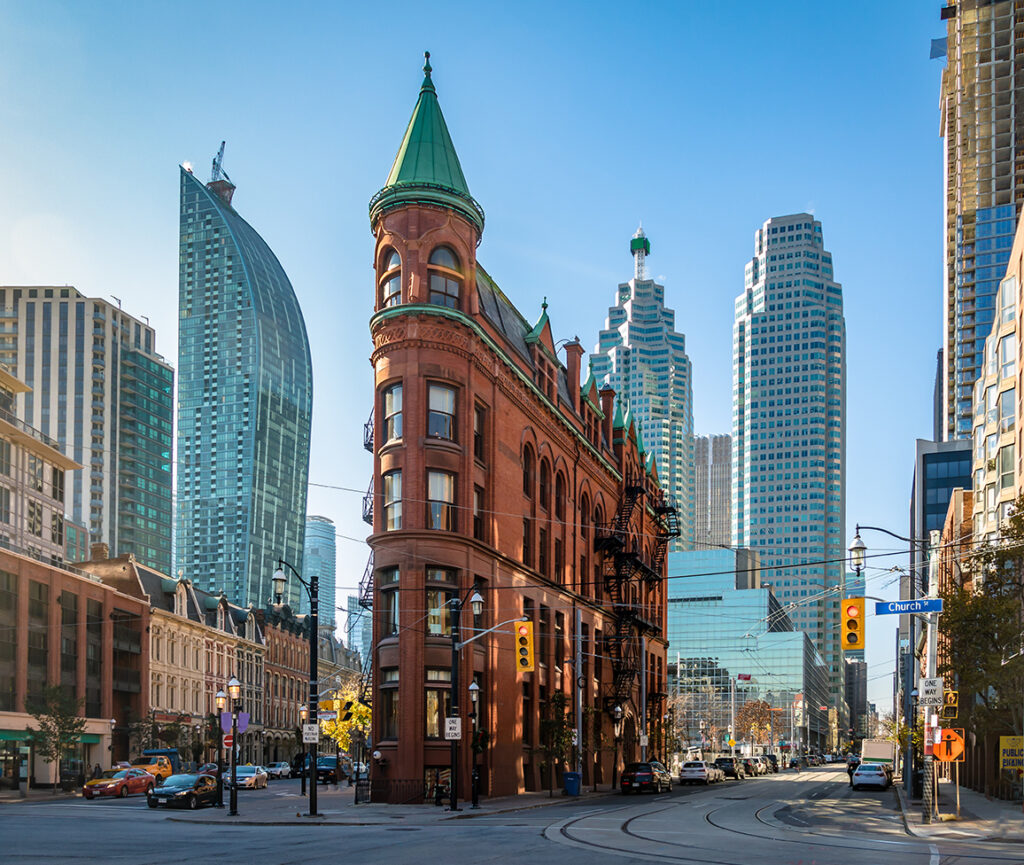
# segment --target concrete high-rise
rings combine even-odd
[[[307,582],[316,574],[319,578],[319,604],[318,609],[319,625],[320,629],[334,631],[337,621],[336,596],[336,535],[334,522],[327,517],[311,515],[306,517],[302,573]],[[303,593],[300,602],[300,612],[309,613],[309,598]]]
[[[646,258],[652,248],[641,227],[631,240],[630,248],[634,259],[634,276],[618,286],[615,305],[609,308],[606,322],[590,360],[591,370],[599,385],[613,388],[638,427],[646,454],[654,456],[660,482],[676,503],[681,535],[673,544],[673,549],[692,549],[694,540],[694,462],[692,369],[685,348],[685,336],[675,330],[675,312],[665,306],[665,288],[647,276]]]
[[[312,395],[311,362],[304,321],[289,279],[269,246],[231,205],[234,186],[222,171],[217,160],[212,181],[206,185],[184,166],[180,174],[179,344],[177,567],[203,590],[223,590],[233,603],[263,607],[272,595],[271,578],[280,557],[301,573],[304,544]],[[297,580],[288,579],[285,601],[296,609],[302,589]]]
[[[729,435],[696,436],[695,443],[694,547],[700,549],[729,546],[731,539],[731,439]]]
[[[821,224],[807,213],[770,218],[755,234],[755,253],[745,270],[745,287],[735,304],[733,387],[733,544],[761,552],[764,583],[771,585],[796,627],[808,633],[829,668],[833,705],[843,714],[844,678],[838,639],[838,595],[845,556],[845,466],[846,406],[845,326],[841,285],[833,279],[832,256],[824,249]]]
[[[1007,264],[1024,191],[1024,114],[1018,109],[1024,100],[1024,31],[1020,30],[1021,10],[1017,3],[986,0],[962,0],[941,10],[947,29],[947,63],[941,79],[940,126],[945,142],[944,181],[945,251],[944,294],[945,367],[944,382],[944,439],[970,438],[972,430],[972,391],[984,365],[984,345],[995,316],[996,294]]]
[[[155,350],[156,334],[148,322],[134,318],[107,300],[86,297],[69,286],[9,286],[0,288],[0,307],[6,326],[0,340],[0,361],[30,388],[17,396],[17,417],[55,441],[71,459],[89,469],[68,476],[66,505],[72,522],[89,529],[91,541],[106,543],[114,555],[134,554],[138,560],[167,574],[171,570],[173,393],[174,371]]]

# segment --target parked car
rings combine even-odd
[[[161,805],[172,807],[185,807],[196,809],[204,804],[217,804],[217,781],[212,775],[200,774],[180,774],[169,776],[162,786],[150,790],[147,794],[147,803],[150,808],[155,808]]]
[[[215,777],[220,774],[220,767],[215,763],[205,763],[200,766],[195,774],[207,774],[212,775]]]
[[[633,791],[651,790],[658,793],[672,790],[672,777],[668,770],[660,762],[654,761],[631,763],[626,765],[621,775],[620,788],[623,794]]]
[[[90,799],[101,796],[115,796],[123,798],[134,793],[147,793],[156,786],[156,777],[149,773],[137,768],[128,769],[114,769],[103,772],[100,777],[87,781],[82,790],[83,798]]]
[[[273,779],[286,779],[291,777],[291,763],[284,761],[269,764],[266,768],[268,778]]]
[[[763,756],[759,755],[752,758],[755,761],[759,774],[764,775],[770,774],[771,770],[767,760]]]
[[[337,756],[321,756],[317,758],[316,769],[318,783],[331,783],[338,784],[339,778],[343,779],[347,777],[343,765],[339,771]]]
[[[856,790],[866,787],[876,787],[884,790],[888,788],[891,782],[889,775],[882,765],[873,763],[862,763],[853,771],[851,782],[852,788]]]
[[[716,759],[715,764],[722,770],[725,777],[730,777],[739,780],[743,780],[747,774],[746,768],[741,758],[735,758],[731,757],[720,757]]]
[[[139,757],[131,761],[132,768],[140,769],[147,772],[159,780],[155,783],[160,784],[174,773],[168,756],[158,755],[153,756],[145,756]]]
[[[756,777],[760,774],[756,762],[751,757],[736,758],[741,761],[744,767],[744,771],[748,777]]]
[[[243,766],[236,766],[235,772],[237,785],[238,788],[247,788],[251,789],[266,788],[268,781],[268,777],[265,770],[260,766],[247,765]],[[231,778],[230,773],[226,773],[224,782],[225,786],[231,787]]]
[[[772,773],[776,773],[780,771],[780,765],[778,755],[774,754],[763,755],[769,764],[769,768]]]
[[[706,785],[719,781],[721,777],[721,770],[713,764],[702,761],[688,761],[683,764],[680,770],[679,779],[680,784],[702,783]]]

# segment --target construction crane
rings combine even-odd
[[[230,183],[230,178],[224,170],[222,166],[226,141],[222,141],[219,149],[212,161],[212,166],[210,182],[212,183],[223,178]]]

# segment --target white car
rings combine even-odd
[[[707,785],[721,780],[724,774],[717,766],[701,761],[688,761],[683,764],[680,770],[679,779],[680,784],[701,783]]]
[[[255,789],[262,788],[266,788],[268,783],[268,776],[263,767],[259,766],[245,765],[247,766],[237,766],[236,771],[237,787]],[[225,780],[225,785],[230,787],[231,783],[231,776],[229,772]]]
[[[291,764],[285,761],[270,764],[266,767],[266,771],[268,778],[281,779],[286,779],[291,777]]]
[[[890,784],[889,774],[881,764],[862,763],[852,772],[851,785],[855,791],[864,787],[876,787],[883,790],[887,789]]]

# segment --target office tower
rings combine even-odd
[[[997,288],[1007,264],[1024,189],[1024,114],[1018,109],[1024,98],[1024,35],[1019,4],[986,0],[962,0],[941,10],[947,29],[947,63],[941,78],[940,126],[945,146],[944,185],[945,224],[944,241],[945,408],[944,439],[970,438],[972,430],[972,389],[982,371],[984,344],[993,323]]]
[[[206,185],[184,166],[180,173],[179,367],[177,568],[204,590],[223,590],[233,603],[263,607],[272,595],[271,578],[280,557],[301,573],[305,527],[312,393],[311,361],[303,318],[291,284],[272,250],[232,206],[233,186],[216,159],[212,180]],[[303,590],[289,571],[284,600],[295,610]]]
[[[308,583],[314,574],[319,577],[319,602],[318,607],[319,627],[324,630],[334,631],[337,621],[336,598],[336,538],[334,522],[327,517],[311,515],[306,517],[302,573]],[[308,598],[303,592],[299,608],[302,613],[308,613],[310,607]]]
[[[590,360],[591,370],[599,385],[607,385],[615,390],[623,407],[637,424],[646,454],[654,456],[660,481],[677,506],[681,535],[672,545],[673,550],[693,548],[695,503],[694,485],[693,399],[691,365],[685,349],[685,336],[675,330],[675,312],[665,306],[665,288],[647,276],[646,258],[651,252],[651,244],[640,227],[631,240],[630,248],[634,259],[634,276],[618,286],[615,305],[609,308],[606,322]]]
[[[733,544],[761,551],[765,583],[770,584],[797,628],[807,632],[828,666],[833,704],[842,714],[844,685],[838,638],[838,593],[845,556],[845,328],[841,285],[833,280],[832,257],[824,248],[820,221],[804,213],[771,218],[755,233],[755,255],[745,268],[745,290],[736,300],[734,332],[733,491]]]
[[[118,304],[84,296],[73,287],[0,287],[0,304],[8,326],[0,340],[0,360],[30,388],[17,396],[17,417],[58,442],[58,446],[76,462],[89,468],[70,476],[66,504],[73,523],[88,528],[91,542],[105,543],[117,555],[132,553],[142,562],[167,573],[171,567],[173,370],[155,350],[155,331],[148,323],[126,314]]]
[[[346,646],[350,649],[358,652],[364,668],[368,666],[368,660],[371,656],[372,640],[372,613],[359,605],[359,597],[350,594],[347,598]]]
[[[933,441],[944,441],[944,424],[945,420],[944,403],[944,379],[945,373],[944,350],[940,348],[937,353],[935,379],[933,391]]]
[[[730,546],[731,537],[731,437],[727,435],[697,436],[695,442],[695,475],[694,516],[695,530],[694,543],[695,549]]]

